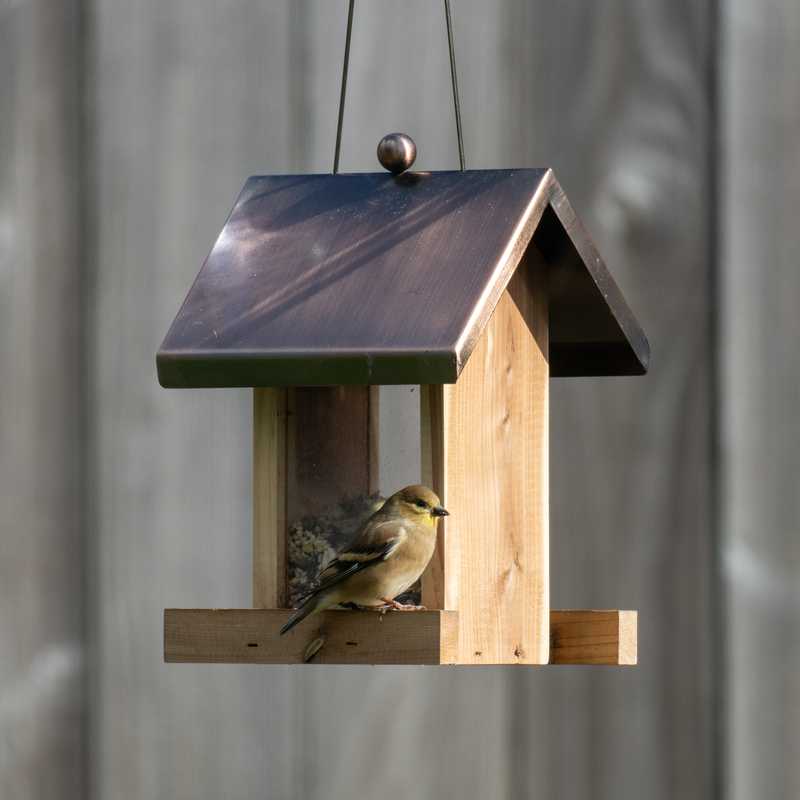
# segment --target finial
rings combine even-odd
[[[403,133],[389,133],[380,140],[377,149],[377,156],[379,161],[384,168],[396,175],[408,170],[412,165],[416,157],[416,145],[411,137]]]

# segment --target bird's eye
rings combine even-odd
[[[423,509],[427,509],[428,505],[424,500],[419,499],[415,501],[415,505],[420,508]]]

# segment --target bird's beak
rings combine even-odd
[[[448,516],[449,512],[445,508],[441,506],[437,506],[432,509],[432,513],[434,517],[441,517]]]

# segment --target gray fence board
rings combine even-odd
[[[545,675],[521,673],[515,681],[514,789],[518,797],[535,784],[544,796],[638,798],[708,798],[712,780],[711,680],[713,636],[709,604],[711,495],[710,412],[712,362],[709,337],[709,206],[712,196],[706,160],[709,131],[710,4],[706,3],[619,3],[511,6],[508,21],[531,35],[510,38],[504,81],[516,87],[520,115],[508,130],[508,147],[519,163],[551,162],[652,341],[652,368],[647,378],[555,381],[551,399],[551,576],[554,607],[639,608],[639,666],[632,671],[569,669]]]
[[[800,89],[797,78],[800,61],[800,9],[796,3],[770,2],[756,6],[737,0],[725,4],[721,69],[723,150],[721,211],[723,328],[721,336],[724,476],[723,509],[725,538],[723,549],[729,616],[726,695],[727,787],[731,799],[800,797],[800,770],[797,743],[800,732],[800,580],[800,495],[798,489],[800,470],[800,358],[797,305],[800,290],[798,206],[800,199]]]
[[[0,795],[4,798],[79,798],[85,795],[85,702],[84,573],[81,520],[82,429],[81,268],[77,252],[80,220],[78,27],[75,2],[30,1],[0,4],[0,375],[0,610]]]
[[[94,699],[92,782],[96,797],[199,798],[239,797],[290,796],[292,741],[283,725],[290,716],[291,682],[281,670],[271,682],[261,670],[191,666],[187,671],[162,664],[162,609],[167,606],[247,606],[250,595],[250,397],[245,391],[165,392],[156,383],[154,353],[188,286],[211,245],[246,174],[284,169],[289,149],[288,102],[288,4],[188,2],[93,3],[92,100],[92,217],[94,286],[92,312],[96,446],[93,457],[96,526],[98,663]]]

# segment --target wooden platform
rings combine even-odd
[[[197,663],[302,664],[315,643],[322,645],[309,661],[320,664],[421,665],[457,663],[458,613],[453,611],[391,612],[384,615],[372,612],[329,611],[299,625],[282,637],[278,632],[292,612],[287,609],[166,609],[164,613],[164,658],[166,662]],[[550,664],[632,665],[637,663],[637,612],[612,610],[555,610],[550,613],[551,648]]]

